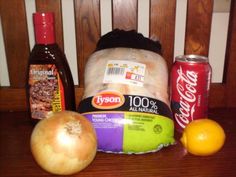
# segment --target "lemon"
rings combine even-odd
[[[225,140],[225,133],[223,129],[220,125],[220,124],[213,120],[209,119],[199,119],[193,121],[187,125],[183,132],[182,136],[180,140],[188,152],[195,155],[202,156],[212,155],[213,154],[220,150],[224,144]]]

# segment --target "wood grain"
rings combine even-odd
[[[222,149],[217,153],[211,156],[201,157],[192,155],[187,153],[179,141],[179,134],[175,133],[176,139],[176,144],[163,149],[158,152],[146,154],[135,155],[113,154],[98,152],[93,162],[81,172],[70,176],[77,177],[225,177],[235,177],[236,171],[235,165],[236,163],[236,153],[235,149],[236,145],[235,137],[236,131],[235,127],[236,121],[235,117],[236,113],[236,109],[215,109],[209,112],[210,117],[220,123],[221,126],[225,129],[226,137],[226,142]],[[34,160],[30,150],[30,138],[33,127],[29,121],[28,112],[0,112],[0,172],[1,176],[12,177],[40,177],[51,177],[55,176],[48,173],[41,169]]]
[[[159,40],[162,46],[162,50],[163,56],[166,60],[168,65],[169,71],[173,62],[174,48],[174,42],[175,22],[175,15],[176,1],[174,0],[151,0],[151,4],[150,29],[150,37],[153,39]]]
[[[77,55],[78,68],[79,82],[79,87],[83,87],[84,85],[84,70],[86,62],[88,58],[94,50],[95,50],[97,41],[99,40],[101,31],[100,26],[99,4],[99,0],[75,0],[75,14],[76,20],[75,18],[76,26],[76,33]]]
[[[209,107],[212,108],[223,107],[227,106],[225,104],[225,96],[226,88],[225,84],[217,83],[213,83],[210,85],[209,100]]]
[[[226,98],[225,98],[228,107],[236,107],[236,93],[235,95],[236,87],[236,3],[235,1],[231,1],[232,5],[231,5],[229,29],[228,38],[227,50],[226,59],[226,71],[225,75],[226,79]]]
[[[137,0],[127,0],[123,1],[119,0],[114,0],[112,1],[113,11],[113,29],[117,29],[115,28],[126,30],[137,30]]]
[[[185,54],[196,54],[201,55],[208,56],[209,46],[210,36],[211,26],[211,22],[213,10],[213,0],[190,0],[189,2],[188,0],[187,13],[186,36],[185,39]]]
[[[0,111],[20,111],[27,110],[26,93],[25,89],[18,88],[4,87],[0,87]]]
[[[9,1],[1,0],[0,3],[0,10],[4,40],[6,54],[7,60],[7,64],[9,73],[10,85],[15,88],[24,87],[26,82],[26,73],[29,54],[30,50],[29,45],[29,41],[27,31],[27,26],[25,9],[24,0],[13,0]]]
[[[61,0],[36,0],[36,11],[39,12],[54,12],[55,18],[55,35],[57,44],[59,45],[62,50],[64,49],[63,38],[63,34],[62,17],[62,13]]]

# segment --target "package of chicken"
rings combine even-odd
[[[84,74],[85,85],[83,97],[78,108],[78,112],[82,114],[91,121],[96,131],[98,142],[98,150],[101,151],[114,153],[139,154],[157,151],[164,147],[174,144],[174,123],[173,123],[168,91],[168,71],[166,61],[161,55],[161,45],[158,41],[154,41],[133,30],[129,31],[120,30],[116,29],[102,36],[98,42],[96,50],[90,56],[87,61]]]

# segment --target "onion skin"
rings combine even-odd
[[[62,175],[70,175],[78,172],[82,170],[90,164],[94,160],[97,150],[97,143],[96,134],[91,122],[84,117],[78,113],[70,111],[63,111],[61,112],[54,113],[48,117],[40,121],[35,127],[31,135],[31,151],[38,165],[46,171],[53,174]]]

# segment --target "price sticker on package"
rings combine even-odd
[[[126,84],[130,85],[143,86],[145,77],[144,78],[145,74],[146,65],[141,63],[123,60],[109,60],[107,63],[104,76],[103,83],[115,83]]]

